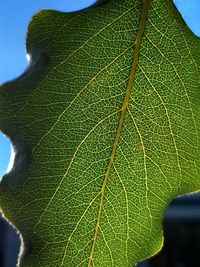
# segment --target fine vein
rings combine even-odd
[[[94,235],[93,242],[88,262],[88,267],[91,267],[93,262],[94,252],[97,239],[97,237],[100,225],[102,211],[103,209],[103,204],[106,187],[107,180],[114,162],[115,157],[118,144],[125,116],[125,115],[128,105],[131,92],[132,84],[135,76],[137,64],[138,64],[139,55],[142,39],[147,18],[151,0],[144,0],[142,12],[137,34],[136,39],[134,43],[135,47],[133,58],[130,75],[129,78],[123,103],[121,109],[121,114],[116,134],[111,154],[108,166],[104,176],[100,197],[100,201],[98,214]]]

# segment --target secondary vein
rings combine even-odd
[[[128,105],[132,87],[133,81],[135,77],[136,70],[138,63],[139,55],[142,41],[142,37],[144,32],[145,26],[147,19],[151,0],[144,0],[140,21],[136,38],[134,43],[135,47],[132,63],[131,69],[128,82],[124,99],[121,109],[121,114],[116,134],[111,154],[108,166],[104,176],[100,197],[100,201],[98,215],[95,229],[92,247],[90,253],[88,264],[88,267],[91,267],[93,262],[94,252],[97,240],[97,237],[100,225],[101,218],[103,207],[104,196],[105,196],[106,185],[111,169],[113,165],[120,136],[125,116]]]

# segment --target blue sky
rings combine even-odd
[[[4,0],[0,2],[0,84],[6,81],[14,78],[21,74],[26,67],[27,66],[27,62],[24,43],[26,34],[27,25],[32,15],[38,11],[44,8],[54,9],[64,11],[69,11],[78,10],[94,3],[97,0]],[[10,160],[11,152],[11,147],[10,142],[0,131],[0,179],[6,171]]]
[[[24,46],[27,25],[32,15],[37,11],[43,8],[58,9],[56,10],[68,11],[77,10],[90,5],[96,1],[94,0],[2,0],[0,4],[0,84],[6,81],[14,78],[20,75],[27,66],[27,61],[25,51],[25,44]],[[200,37],[200,0],[174,0],[174,2],[180,12],[181,12],[184,19],[188,25],[196,35]],[[6,171],[10,156],[10,145],[8,140],[6,140],[0,132],[0,178],[5,171]]]
[[[27,25],[30,20],[31,16],[39,10],[44,8],[55,9],[65,11],[69,11],[77,10],[90,5],[96,1],[94,0],[2,0],[0,4],[0,63],[0,83],[1,83],[14,78],[19,75],[20,75],[27,65],[27,62],[25,52],[25,45],[24,45],[26,33]]]
[[[0,139],[0,178],[2,174],[7,170],[8,164],[10,160],[10,156],[11,152],[10,144],[9,140],[6,137],[1,134]]]
[[[200,0],[174,0],[174,3],[179,11],[182,15],[186,23],[193,32],[194,33],[199,37],[200,37]]]

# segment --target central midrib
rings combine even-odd
[[[93,259],[95,247],[100,224],[104,198],[106,187],[107,180],[114,162],[115,157],[118,144],[125,116],[126,111],[128,106],[130,96],[133,82],[135,76],[137,64],[138,64],[139,54],[142,41],[142,38],[144,31],[150,5],[151,0],[144,0],[141,16],[137,34],[136,38],[134,43],[135,47],[132,64],[127,87],[123,103],[121,109],[121,114],[113,146],[108,166],[104,176],[100,197],[100,201],[98,215],[94,235],[93,242],[90,254],[88,263],[88,267],[92,266]]]

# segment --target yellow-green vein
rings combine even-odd
[[[88,267],[91,267],[93,263],[94,252],[97,240],[97,237],[99,229],[101,218],[103,208],[103,204],[106,187],[107,182],[111,169],[113,165],[120,136],[125,116],[129,101],[129,99],[131,92],[132,86],[136,71],[136,68],[138,64],[140,49],[142,41],[142,38],[144,31],[147,18],[151,0],[144,0],[141,17],[135,42],[134,41],[135,47],[135,49],[129,78],[123,103],[121,109],[121,114],[114,142],[110,158],[107,169],[105,173],[101,190],[100,201],[97,220],[95,228],[93,242],[88,261]]]

